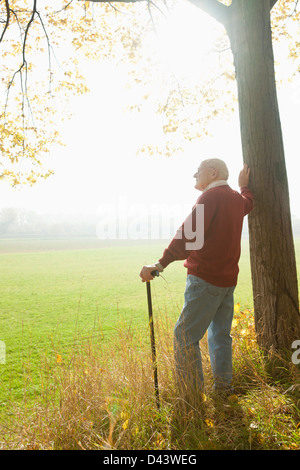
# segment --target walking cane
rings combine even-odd
[[[152,306],[150,281],[146,281],[147,291],[148,306],[149,318],[150,333],[151,345],[152,357],[153,371],[154,381],[156,401],[157,407],[159,410],[160,406],[159,395],[158,384],[157,365],[156,356],[155,339],[154,330],[153,317]],[[159,276],[159,272],[157,271],[153,271],[151,272],[152,276]]]

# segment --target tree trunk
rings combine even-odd
[[[240,0],[232,2],[230,16],[225,26],[230,39],[234,60],[237,81],[242,145],[244,161],[248,164],[251,170],[250,184],[254,195],[254,208],[248,217],[249,225],[250,249],[256,331],[259,345],[265,350],[273,349],[277,350],[290,349],[293,341],[300,338],[300,324],[297,275],[290,210],[288,184],[285,163],[283,140],[277,99],[270,19],[270,3],[266,0]]]

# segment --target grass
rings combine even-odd
[[[161,250],[161,246],[148,249],[142,246],[131,247],[117,246],[108,246],[83,250],[65,249],[65,242],[57,243],[56,251],[48,248],[48,240],[44,244],[44,251],[34,252],[34,243],[26,240],[23,248],[25,252],[1,254],[1,273],[2,283],[0,303],[1,321],[1,339],[6,345],[7,362],[1,373],[2,382],[1,399],[9,392],[10,398],[22,397],[22,382],[24,365],[30,356],[31,370],[38,372],[38,366],[41,356],[45,354],[53,358],[73,347],[74,339],[95,337],[95,341],[106,339],[115,331],[115,327],[121,320],[129,324],[133,323],[137,326],[147,325],[147,305],[145,301],[145,286],[141,283],[138,275],[142,264],[153,257],[156,259]],[[179,290],[177,294],[164,294],[166,284],[157,283],[153,293],[165,308],[182,296],[184,273],[183,268],[181,273],[173,274],[174,284],[171,288]],[[9,390],[6,386],[8,379],[10,384]],[[18,240],[18,248],[22,249]]]
[[[161,243],[124,245],[91,241],[87,248],[81,241],[47,240],[0,240],[2,289],[0,303],[1,328],[0,339],[6,343],[7,363],[0,366],[0,448],[7,449],[247,449],[300,449],[300,415],[298,407],[300,398],[299,369],[289,359],[283,360],[275,374],[269,370],[269,360],[262,355],[255,342],[251,296],[251,284],[247,243],[243,242],[240,277],[235,296],[236,309],[233,327],[235,384],[236,394],[225,400],[214,397],[206,341],[203,345],[204,368],[207,381],[207,394],[199,406],[188,404],[179,398],[173,378],[172,329],[182,305],[185,275],[181,262],[174,263],[163,273],[164,279],[156,279],[152,285],[161,405],[160,411],[155,406],[145,285],[141,283],[138,274],[142,264],[156,261],[164,247]],[[299,244],[297,240],[296,247],[299,257]]]

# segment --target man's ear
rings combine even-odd
[[[212,171],[212,176],[213,178],[217,178],[219,175],[219,173],[217,169],[213,168]]]

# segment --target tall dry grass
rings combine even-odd
[[[226,398],[214,395],[212,388],[212,378],[205,339],[202,345],[202,352],[207,392],[198,404],[188,403],[179,396],[174,378],[172,336],[173,324],[162,314],[155,321],[155,326],[160,404],[159,410],[155,401],[149,333],[146,327],[138,331],[125,323],[120,323],[107,342],[101,335],[89,340],[75,341],[71,354],[44,358],[41,363],[40,376],[40,392],[34,401],[28,397],[25,386],[23,400],[18,403],[12,403],[0,423],[1,449],[136,449],[193,449],[300,449],[300,404],[299,368],[293,364],[289,358],[280,358],[280,366],[274,366],[275,362],[261,353],[256,344],[252,311],[240,312],[237,308],[236,319],[233,325],[233,349],[235,394]],[[25,383],[30,381],[30,372]]]

